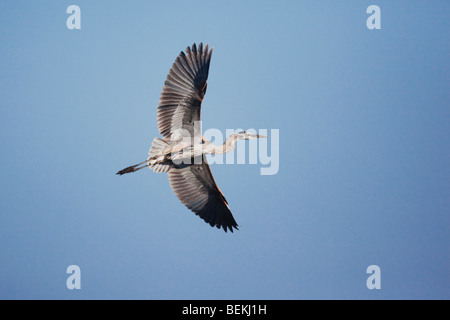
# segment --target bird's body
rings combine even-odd
[[[168,172],[170,185],[181,202],[212,226],[231,231],[238,226],[232,215],[225,198],[217,186],[205,158],[205,154],[222,154],[234,149],[236,141],[242,139],[246,140],[264,137],[243,132],[233,134],[228,137],[223,145],[217,146],[201,136],[199,128],[201,103],[206,91],[206,84],[212,51],[200,44],[198,48],[195,44],[190,48],[186,48],[186,54],[182,51],[174,63],[167,76],[158,107],[158,122],[159,130],[163,138],[155,138],[152,143],[147,160],[138,164],[126,168],[116,173],[120,175],[137,171],[148,166],[156,172]]]

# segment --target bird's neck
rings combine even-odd
[[[237,140],[235,136],[229,136],[223,144],[218,146],[213,146],[215,145],[210,144],[212,150],[211,154],[223,154],[235,149],[236,142]]]

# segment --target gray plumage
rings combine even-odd
[[[148,166],[156,172],[168,172],[170,185],[174,192],[182,203],[209,224],[218,228],[223,228],[224,231],[238,229],[238,225],[235,220],[222,193],[217,186],[215,182],[205,156],[207,154],[218,154],[227,152],[234,149],[236,141],[242,139],[248,140],[265,137],[244,132],[232,134],[222,146],[215,146],[201,136],[200,129],[194,126],[200,121],[201,104],[206,92],[208,75],[212,52],[206,44],[205,48],[201,42],[198,47],[194,44],[186,49],[186,53],[181,52],[171,67],[161,94],[158,106],[158,114],[157,118],[159,131],[163,138],[155,138],[152,143],[147,160],[136,165],[125,168],[116,174],[120,175],[137,171]],[[181,139],[188,136],[188,141]]]

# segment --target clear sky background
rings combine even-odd
[[[450,98],[449,1],[119,1],[1,1],[0,6],[0,299],[450,299]],[[159,136],[156,121],[156,108],[166,75],[178,53],[196,41],[214,46],[206,96],[202,108],[203,129],[280,129],[280,167],[277,175],[260,176],[261,164],[211,165],[216,182],[226,197],[241,230],[231,234],[210,227],[181,204],[171,190],[166,175],[145,170],[121,177],[114,175],[118,170],[145,159],[153,137]],[[77,264],[81,269],[81,290],[66,289],[66,267]],[[368,30],[366,8],[373,3],[381,7],[381,30]],[[73,3],[81,7],[81,30],[66,29],[67,9]],[[368,290],[366,268],[372,264],[381,267],[381,290]]]

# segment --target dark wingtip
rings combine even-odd
[[[234,229],[239,231],[238,225],[237,224],[235,225],[221,225],[223,226],[217,225],[217,229],[218,228],[222,227],[225,232],[226,234],[229,229],[229,231],[232,233],[234,232],[233,227]],[[228,228],[228,230],[226,229]]]

